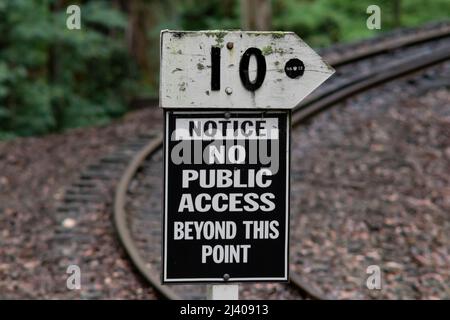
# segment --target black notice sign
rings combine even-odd
[[[289,196],[290,122],[290,111],[241,111],[165,111],[165,143],[164,147],[165,165],[163,234],[163,282],[288,281]]]

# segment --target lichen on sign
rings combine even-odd
[[[333,74],[334,70],[329,66],[305,43],[298,36],[291,32],[249,32],[229,30],[187,31],[162,30],[161,35],[161,45],[160,104],[162,108],[265,108],[290,109],[294,107],[324,81]],[[245,86],[242,80],[243,76],[254,82],[258,74],[262,72],[262,64],[257,68],[258,63],[253,63],[253,57],[248,61],[247,70],[242,72],[242,57],[248,48],[256,48],[264,61],[265,66],[262,84],[249,91],[252,86]],[[285,66],[291,59],[299,59],[305,64],[304,73],[300,76],[293,78],[286,75]],[[213,47],[218,48],[220,53],[213,66],[211,52]],[[212,73],[217,77],[215,87],[212,88]]]

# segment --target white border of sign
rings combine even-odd
[[[290,150],[291,146],[290,142],[291,120],[291,115],[289,110],[272,110],[268,111],[264,110],[230,110],[231,113],[248,114],[253,114],[259,112],[287,113],[286,122],[286,204],[285,243],[285,273],[284,277],[264,277],[260,278],[256,277],[248,278],[235,278],[231,277],[226,281],[222,278],[167,278],[167,224],[167,203],[168,171],[168,144],[169,135],[167,131],[169,127],[167,112],[164,114],[165,120],[165,124],[164,155],[164,201],[163,224],[163,266],[163,277],[162,281],[165,283],[175,282],[179,283],[184,282],[217,282],[224,283],[240,281],[252,282],[261,281],[289,281],[289,235],[290,189]],[[195,114],[209,114],[213,113],[222,114],[227,111],[221,111],[216,110],[212,111],[196,111]],[[188,114],[192,115],[194,111],[175,111],[174,109],[165,111],[174,114]]]

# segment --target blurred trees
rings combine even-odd
[[[104,1],[86,1],[82,6],[82,30],[67,30],[66,25],[66,8],[72,1],[32,0],[2,0],[0,7],[0,136],[25,135],[41,134],[72,127],[103,123],[125,111],[125,102],[133,92],[136,76],[123,38],[127,24],[126,16]]]
[[[314,47],[326,46],[336,42],[345,42],[375,35],[378,31],[366,29],[366,7],[371,4],[378,4],[382,10],[382,32],[397,26],[413,26],[435,19],[447,19],[450,11],[450,1],[446,0],[361,0],[357,1],[337,0],[115,0],[0,0],[0,138],[41,134],[60,131],[66,128],[105,123],[126,111],[128,105],[133,99],[157,95],[159,73],[159,31],[164,28],[190,30],[213,29],[268,29],[293,31]],[[66,7],[71,4],[78,4],[81,8],[82,30],[67,30],[66,25]]]

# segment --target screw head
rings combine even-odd
[[[228,274],[224,274],[223,277],[224,281],[228,281],[230,279],[230,275]]]
[[[225,92],[229,95],[231,95],[233,91],[232,88],[228,87],[225,89]]]
[[[234,45],[233,42],[228,42],[226,46],[228,50],[229,48],[229,50],[233,49]]]
[[[231,116],[230,112],[225,112],[224,117],[227,119],[229,119]]]

